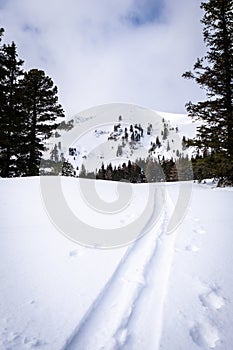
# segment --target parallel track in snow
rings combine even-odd
[[[175,235],[167,235],[166,231],[171,213],[171,206],[167,198],[162,215],[156,225],[148,233],[138,240],[129,248],[119,264],[116,270],[95,301],[91,306],[81,321],[67,340],[62,350],[115,350],[122,349],[138,350],[142,349],[153,350],[158,350],[163,321],[163,307],[166,294],[167,285],[174,247]],[[148,345],[148,339],[151,341]]]

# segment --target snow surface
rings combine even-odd
[[[168,236],[167,229],[175,204],[181,183],[153,184],[149,186],[164,186],[167,193],[162,214],[154,227],[144,236],[128,246],[105,250],[81,246],[71,241],[60,233],[51,222],[42,203],[39,178],[0,179],[0,191],[1,195],[0,208],[1,235],[0,256],[0,350],[25,350],[34,348],[48,350],[114,350],[118,349],[133,350],[184,350],[211,349],[232,350],[233,342],[232,326],[233,322],[233,276],[232,272],[233,260],[232,248],[233,244],[232,223],[233,192],[226,189],[218,189],[213,185],[192,184],[192,195],[183,220],[177,229]],[[78,208],[82,207],[82,197],[77,195],[77,184],[80,179],[62,178],[63,187],[67,201]],[[115,199],[115,183],[108,182],[107,191],[104,180],[98,183],[99,192]],[[144,193],[148,184],[135,184],[139,195]],[[142,203],[139,199],[135,208],[135,216],[140,215]]]

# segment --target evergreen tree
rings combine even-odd
[[[161,143],[158,136],[156,138],[156,144],[159,148],[161,145]]]
[[[193,180],[193,175],[194,177],[193,170],[193,169],[190,161],[188,157],[188,155],[185,156],[187,157],[181,157],[177,160],[176,161],[175,166],[178,172],[177,174],[178,176],[178,180],[181,181]]]
[[[187,141],[185,136],[183,136],[182,141],[182,150],[185,150],[187,146]]]
[[[137,183],[142,182],[141,171],[140,167],[135,163],[132,164],[129,160],[128,165],[129,181],[132,183]]]
[[[16,45],[13,41],[10,45],[0,45],[0,125],[0,176],[4,177],[28,175],[37,175],[39,171],[39,167],[41,151],[45,149],[43,142],[45,138],[50,137],[54,129],[57,125],[54,120],[59,116],[64,116],[61,106],[58,104],[57,93],[57,89],[50,78],[45,76],[44,72],[35,69],[25,74],[22,69],[23,61],[18,58]],[[0,27],[0,44],[4,30]]]
[[[58,102],[57,92],[57,88],[54,84],[51,78],[45,75],[44,71],[36,69],[33,69],[24,74],[24,78],[21,82],[23,108],[26,116],[26,122],[25,127],[27,136],[25,140],[24,147],[28,153],[26,165],[26,175],[38,175],[39,169],[39,165],[42,152],[45,148],[44,144],[44,140],[48,138],[52,135],[52,131],[59,125],[56,122],[57,117],[64,117],[63,109]]]
[[[51,152],[50,151],[51,156],[50,154],[50,159],[55,161],[56,162],[60,161],[59,160],[59,153],[58,148],[56,143],[55,145]]]
[[[112,174],[113,170],[112,165],[111,163],[107,165],[107,167],[105,175],[105,179],[107,180],[111,180],[112,178]]]
[[[104,180],[105,178],[105,174],[106,172],[105,167],[103,161],[101,167],[99,170],[97,174],[97,179],[99,179]]]
[[[151,135],[152,127],[152,126],[150,123],[147,128],[147,135]]]
[[[162,164],[162,169],[163,169],[166,181],[177,181],[177,170],[174,163],[173,159],[169,160],[164,160]]]
[[[4,97],[2,86],[3,81],[5,77],[5,66],[4,68],[5,60],[5,56],[3,52],[2,46],[0,46],[0,87],[1,85],[0,94],[0,108],[1,108],[3,101],[3,95]],[[4,29],[2,28],[0,28],[0,43],[1,45],[3,35],[4,33]]]
[[[156,162],[153,158],[149,157],[148,157],[146,161],[145,175],[146,177],[147,182],[157,182],[164,181],[164,174],[162,168],[159,163]]]
[[[206,55],[195,63],[193,72],[190,71],[183,74],[185,78],[192,79],[206,91],[206,100],[196,103],[189,102],[186,106],[189,115],[202,121],[202,125],[198,129],[198,136],[193,140],[192,144],[203,150],[208,148],[211,152],[212,158],[212,172],[216,172],[217,176],[233,178],[233,112],[232,103],[233,95],[232,91],[233,79],[233,4],[232,0],[209,0],[201,3],[201,7],[205,12],[201,21],[203,25],[203,32],[204,42],[207,47],[207,51]],[[224,158],[226,166],[221,166]]]
[[[0,133],[0,176],[5,177],[21,175],[16,171],[21,159],[20,156],[21,151],[20,144],[23,136],[21,132],[22,125],[24,125],[24,115],[21,107],[19,98],[20,94],[19,80],[23,73],[22,69],[23,61],[18,58],[16,45],[13,41],[10,45],[4,45],[0,47],[0,126],[1,124]],[[0,36],[2,36],[4,30],[0,29]]]
[[[164,128],[163,133],[161,133],[163,137],[163,140],[166,140],[168,136],[169,132],[167,127],[165,123],[164,126]]]
[[[76,177],[75,176],[75,171],[72,165],[69,161],[66,160],[63,164],[62,171],[62,176]]]
[[[122,152],[122,147],[119,143],[118,145],[117,151],[116,154],[117,158],[118,157],[122,156],[123,150]]]

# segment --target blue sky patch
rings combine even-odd
[[[25,24],[22,29],[24,30],[22,31],[34,33],[35,34],[39,34],[40,31],[38,27],[27,24]]]
[[[0,9],[3,9],[7,3],[7,0],[0,0]]]
[[[161,19],[163,14],[164,6],[164,0],[135,0],[133,6],[125,16],[125,20],[130,23],[134,26],[141,26],[149,23],[160,22]]]

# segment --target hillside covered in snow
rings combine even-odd
[[[73,167],[73,175],[76,176],[82,175],[83,170],[94,173],[94,177],[103,164],[106,168],[111,162],[111,166],[116,168],[124,163],[127,164],[129,160],[141,165],[139,160],[146,160],[149,158],[159,163],[165,160],[177,160],[188,157],[189,160],[195,152],[193,148],[187,148],[185,142],[188,138],[192,138],[196,133],[197,121],[195,124],[190,118],[185,115],[181,115],[157,112],[133,105],[116,103],[94,107],[80,113],[67,123],[62,122],[52,138],[47,141],[47,150],[43,155],[45,171],[41,170],[43,174],[54,174],[54,162],[67,160]]]

